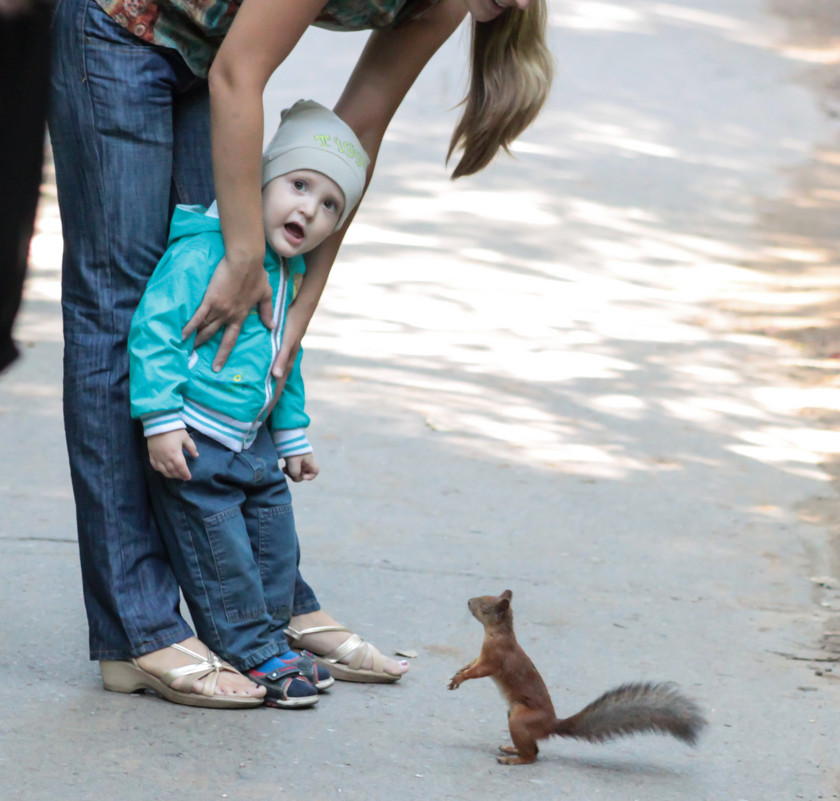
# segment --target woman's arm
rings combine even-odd
[[[370,37],[334,110],[353,129],[371,160],[368,172],[369,183],[385,131],[398,107],[422,70],[434,54],[456,29],[467,12],[462,0],[443,0],[421,17],[398,28],[375,31]],[[274,373],[278,380],[290,369],[303,336],[318,303],[343,238],[353,219],[352,213],[344,226],[307,256],[307,270],[295,300],[288,311],[281,350],[275,363]]]
[[[213,366],[220,370],[231,351],[247,313],[258,303],[263,323],[271,325],[271,294],[263,268],[265,242],[262,224],[260,177],[263,129],[262,95],[269,78],[291,51],[324,6],[326,0],[247,0],[240,8],[212,66],[209,75],[214,176],[226,253],[218,266],[200,306],[184,330],[185,337],[200,328],[199,343],[211,337],[223,324],[227,327]],[[369,179],[387,124],[426,63],[459,24],[466,12],[462,0],[443,0],[421,17],[399,28],[373,32],[334,110],[353,128],[371,159]],[[279,375],[291,365],[322,292],[348,224],[309,255],[307,273],[296,300],[288,313],[281,352],[274,371]]]
[[[270,76],[289,54],[325,4],[325,0],[247,0],[240,8],[210,70],[209,77],[214,178],[225,246],[225,256],[219,264],[198,309],[183,331],[186,337],[200,327],[199,342],[207,340],[223,325],[227,326],[213,366],[220,370],[232,350],[244,319],[255,305],[259,305],[261,320],[271,326],[271,292],[263,267],[265,243],[262,221],[260,176],[263,132],[263,92]]]

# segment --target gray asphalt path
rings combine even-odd
[[[550,105],[514,153],[474,180],[448,183],[442,161],[462,82],[463,36],[442,50],[394,122],[372,186],[308,335],[304,368],[322,476],[294,493],[306,572],[328,610],[388,652],[415,650],[410,676],[394,687],[339,684],[314,711],[213,712],[102,692],[96,667],[86,659],[86,634],[60,406],[61,339],[57,288],[60,242],[54,199],[46,190],[25,307],[17,329],[25,358],[0,379],[0,600],[4,614],[0,691],[0,796],[6,801],[200,799],[602,799],[654,801],[753,801],[838,798],[838,684],[823,643],[836,623],[838,565],[823,510],[836,499],[821,460],[839,449],[836,435],[800,412],[815,399],[789,377],[796,350],[746,331],[734,306],[763,303],[779,264],[800,260],[804,278],[836,234],[832,215],[806,202],[840,156],[837,125],[813,76],[826,59],[825,27],[802,25],[824,5],[744,0],[603,3],[551,2],[559,75]],[[482,632],[465,608],[468,596],[513,589],[519,639],[544,675],[559,714],[570,714],[610,686],[634,679],[675,680],[705,708],[711,725],[697,750],[654,736],[598,746],[550,740],[533,767],[497,766],[494,749],[506,740],[505,710],[490,681],[467,682],[457,693],[446,692],[447,677],[477,654]],[[295,60],[267,92],[267,130],[300,95],[330,103],[361,38],[316,32],[310,37],[321,64]]]

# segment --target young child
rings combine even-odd
[[[329,110],[311,101],[300,101],[282,114],[281,124],[262,158],[263,219],[267,243],[265,267],[273,295],[273,329],[266,328],[255,310],[247,317],[227,364],[217,373],[211,366],[223,332],[194,349],[194,336],[182,341],[181,331],[196,309],[224,251],[219,216],[198,206],[178,206],[172,219],[168,250],[155,270],[133,319],[129,338],[131,415],[142,420],[152,469],[150,484],[155,512],[199,637],[212,649],[267,690],[266,705],[289,708],[316,704],[318,691],[334,683],[328,671],[289,649],[284,632],[292,613],[299,553],[290,495],[278,458],[285,460],[285,472],[295,480],[312,480],[319,471],[304,429],[308,426],[299,355],[275,406],[275,381],[270,371],[280,346],[286,311],[306,267],[302,257],[342,225],[363,194],[368,159],[352,130]]]

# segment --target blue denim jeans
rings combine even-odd
[[[66,436],[75,501],[83,585],[89,629],[91,659],[123,659],[147,653],[192,635],[180,613],[178,586],[150,506],[144,468],[147,457],[141,431],[129,413],[127,338],[130,322],[147,281],[166,246],[170,213],[175,203],[210,203],[213,198],[207,83],[192,74],[176,51],[146,44],[113,22],[93,0],[59,0],[53,28],[52,95],[48,122],[54,157],[64,240],[62,303],[64,319],[64,408]],[[313,596],[308,608],[296,609],[297,614],[319,608]]]
[[[299,550],[289,490],[269,430],[263,425],[251,447],[238,454],[195,430],[188,430],[199,451],[198,458],[186,454],[191,480],[168,479],[154,472],[149,479],[152,501],[177,577],[192,614],[197,634],[205,644],[240,670],[246,670],[288,650],[284,632],[296,601],[296,579]],[[298,597],[297,603],[310,600]]]

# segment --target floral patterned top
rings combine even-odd
[[[116,22],[146,42],[176,49],[196,75],[206,77],[211,63],[243,0],[97,0],[98,5]],[[394,27],[418,16],[440,0],[329,0],[314,23],[321,27],[346,31]]]

